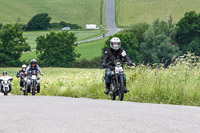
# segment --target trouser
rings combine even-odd
[[[107,83],[111,83],[111,77],[112,73],[110,69],[106,69],[105,72],[105,82]],[[124,73],[123,76],[124,82],[126,82],[126,75]]]
[[[20,87],[23,87],[23,82],[21,78],[20,81]]]

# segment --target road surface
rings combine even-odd
[[[115,34],[121,30],[122,29],[120,29],[116,27],[115,16],[115,0],[106,0],[106,24],[108,32],[105,34],[105,37],[107,37]],[[79,44],[81,43],[90,42],[96,40],[102,39],[103,37],[104,36],[101,36],[91,39],[78,42]]]
[[[14,96],[10,95],[5,97],[0,95],[0,133],[68,133],[112,133],[156,133],[178,133],[176,132],[185,133],[195,133],[200,132],[200,107],[184,106],[167,105],[157,104],[149,104],[129,102],[125,102],[106,100],[96,100],[84,98],[50,97],[52,96]]]

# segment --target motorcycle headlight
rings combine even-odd
[[[4,84],[7,85],[8,83],[8,81],[6,80],[4,80]]]
[[[115,73],[122,73],[123,72],[123,68],[121,67],[115,67]]]

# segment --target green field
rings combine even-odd
[[[32,59],[37,59],[37,56],[35,51],[31,51],[33,52],[29,52],[23,53],[20,59],[22,61],[30,61]]]
[[[35,14],[43,12],[47,12],[52,18],[52,22],[66,21],[66,22],[78,24],[82,26],[84,26],[89,23],[100,24],[101,8],[101,0],[6,0],[1,0],[0,5],[0,23],[15,23],[17,22],[26,24]]]
[[[94,57],[101,56],[102,52],[102,49],[105,44],[105,42],[107,39],[108,38],[103,38],[105,39],[102,39],[95,41],[90,42],[81,44],[80,43],[76,49],[78,54],[79,52],[81,55],[80,59],[84,59],[82,58],[89,59],[93,59]]]
[[[167,69],[161,68],[157,68],[153,69],[147,66],[140,65],[133,69],[124,69],[127,76],[127,86],[130,91],[129,93],[125,95],[125,100],[130,101],[150,103],[157,103],[187,105],[193,105],[200,106],[200,64],[192,65],[188,62],[194,57],[188,59],[187,57],[188,61],[183,61],[175,66],[171,66]],[[110,99],[110,97],[104,94],[105,86],[103,79],[104,75],[104,69],[80,69],[76,68],[72,69],[68,68],[42,68],[45,77],[41,77],[41,91],[40,95],[64,96],[73,97],[85,97],[99,99]],[[14,77],[20,68],[0,68],[0,73],[4,70],[8,71],[8,74]],[[12,94],[22,94],[19,90],[19,79],[14,78],[13,86],[15,89]]]
[[[102,52],[102,49],[105,44],[105,42],[107,38],[103,38],[105,39],[102,39],[86,43],[80,44],[76,47],[76,52],[81,54],[81,56],[78,60],[86,58],[84,59],[93,59],[94,57],[101,56]],[[30,52],[24,53],[23,54],[20,59],[21,61],[25,60],[25,61],[35,58],[33,59],[37,59],[37,56],[35,51]]]
[[[183,17],[185,12],[188,11],[194,10],[198,12],[200,12],[200,1],[198,0],[115,0],[118,1],[117,8],[118,20],[118,24],[122,26],[128,26],[136,23],[143,22],[151,23],[154,19],[160,18],[161,19],[166,20],[171,13],[176,23],[181,17]]]
[[[85,40],[99,36],[103,35],[101,34],[108,32],[105,30],[72,30],[68,32],[73,32],[77,38],[79,42],[80,41]],[[27,41],[31,47],[31,49],[35,49],[36,47],[36,43],[35,41],[38,36],[45,35],[51,31],[32,31],[30,32],[24,32],[24,36],[27,37]],[[58,32],[57,30],[56,32]]]

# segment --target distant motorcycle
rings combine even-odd
[[[1,82],[0,87],[0,92],[5,94],[4,95],[4,96],[8,95],[8,92],[9,94],[12,90],[11,82],[13,79],[13,77],[9,76],[2,76],[4,77],[0,77],[0,84]]]
[[[41,92],[40,91],[40,79],[37,75],[38,71],[37,73],[36,70],[31,71],[33,72],[29,71],[29,76],[27,78],[27,84],[25,85],[26,87],[25,88],[24,95],[28,95],[28,93],[32,93],[33,96],[37,93]]]

